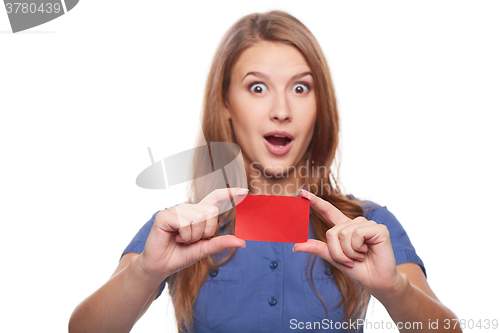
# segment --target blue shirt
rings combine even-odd
[[[336,306],[342,298],[338,287],[333,277],[331,269],[326,266],[323,259],[317,257],[313,270],[313,279],[316,288],[327,306],[328,314],[306,278],[306,266],[310,269],[311,263],[307,266],[309,254],[292,251],[294,244],[288,243],[246,241],[246,248],[238,248],[229,261],[218,267],[218,271],[211,271],[200,291],[193,309],[193,332],[198,333],[213,332],[295,332],[303,330],[309,332],[348,332],[340,326],[344,321],[344,308]],[[364,217],[377,223],[386,225],[389,231],[396,264],[411,262],[419,264],[425,274],[424,264],[417,254],[406,232],[394,215],[384,207],[369,201],[363,203]],[[139,231],[123,252],[142,253],[157,212]],[[315,238],[311,220],[309,226],[309,238]],[[223,258],[226,253],[220,253],[218,258]],[[163,291],[164,283],[159,294]]]

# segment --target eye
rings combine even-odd
[[[298,83],[293,86],[292,91],[299,94],[303,94],[309,91],[309,85],[305,83]]]
[[[266,86],[262,83],[252,83],[249,88],[252,92],[260,94],[266,92],[267,92],[267,90]]]

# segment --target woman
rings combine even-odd
[[[157,212],[143,227],[125,250],[116,271],[110,280],[75,309],[69,324],[70,332],[128,332],[163,289],[167,281],[175,308],[179,330],[198,332],[277,332],[305,329],[309,331],[335,330],[344,331],[362,331],[363,327],[357,319],[363,319],[370,294],[381,301],[402,331],[436,331],[437,326],[429,327],[429,322],[438,322],[441,326],[456,316],[440,302],[427,284],[424,267],[403,228],[386,208],[342,194],[330,169],[337,149],[339,124],[336,102],[328,66],[317,42],[309,30],[294,17],[279,11],[245,16],[229,29],[216,52],[206,86],[202,130],[207,142],[235,142],[241,147],[245,166],[248,189],[239,188],[211,190],[217,187],[209,181],[193,182],[190,202]],[[233,196],[252,194],[299,196],[310,200],[311,210],[309,241],[299,244],[260,242],[246,242],[234,236],[235,209],[220,210]],[[202,157],[195,156],[195,171]],[[296,171],[302,167],[308,170],[307,175]],[[405,323],[423,323],[409,327]]]

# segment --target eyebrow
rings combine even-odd
[[[248,72],[243,78],[242,81],[249,75],[253,75],[257,77],[261,77],[268,80],[271,78],[266,74],[261,72],[254,71],[250,71],[252,72]],[[291,78],[291,80],[295,80],[305,76],[308,75],[309,75],[314,78],[311,72],[303,72],[295,75]]]

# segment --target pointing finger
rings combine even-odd
[[[243,196],[247,194],[249,190],[245,188],[223,188],[221,189],[217,189],[213,191],[209,194],[202,200],[201,200],[199,204],[206,205],[210,205],[218,207],[221,212],[220,206],[226,205],[229,201],[237,196]],[[213,216],[208,216],[209,218]]]
[[[309,200],[311,207],[320,213],[326,220],[335,225],[352,220],[344,215],[341,211],[331,204],[323,199],[318,197],[312,193],[303,189],[299,191],[300,196]]]

